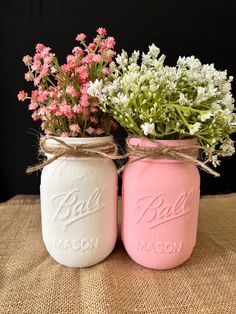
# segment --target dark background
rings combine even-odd
[[[222,70],[227,69],[230,75],[236,76],[235,47],[235,23],[236,9],[234,1],[179,1],[161,0],[129,1],[53,0],[7,0],[1,0],[0,6],[1,58],[1,125],[0,200],[3,201],[16,194],[32,194],[39,193],[40,174],[25,175],[26,166],[37,163],[37,147],[39,127],[31,118],[26,103],[18,102],[16,95],[18,91],[24,89],[30,91],[32,87],[31,83],[25,82],[24,77],[26,70],[21,58],[27,54],[33,55],[35,45],[39,42],[51,47],[62,63],[76,44],[74,37],[81,32],[85,32],[91,40],[99,26],[107,28],[110,36],[114,36],[117,42],[116,50],[120,52],[122,47],[129,52],[135,50],[146,50],[149,44],[154,43],[160,47],[162,53],[167,55],[166,63],[170,65],[174,64],[179,56],[195,55],[204,63],[214,63],[217,69]],[[218,170],[221,174],[220,179],[201,172],[201,194],[227,193],[236,191],[236,183],[232,179],[236,169],[236,156],[229,158],[225,158]],[[120,128],[116,134],[116,138],[122,143],[125,133]],[[235,95],[235,82],[233,82],[233,94]]]

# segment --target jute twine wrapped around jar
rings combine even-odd
[[[139,137],[137,136],[130,136],[126,140],[126,154],[120,155],[118,153],[118,148],[116,143],[101,139],[98,143],[74,144],[69,144],[58,138],[51,136],[41,137],[40,142],[40,154],[44,155],[48,154],[52,155],[52,157],[35,166],[28,167],[25,173],[31,173],[39,170],[61,157],[74,157],[79,158],[83,157],[98,158],[107,158],[113,160],[119,160],[132,157],[125,165],[118,169],[118,173],[120,173],[131,163],[147,158],[157,159],[164,158],[177,159],[189,163],[194,163],[203,170],[217,177],[219,174],[206,165],[210,160],[210,158],[203,162],[198,159],[198,152],[203,148],[199,145],[173,146],[166,146],[155,140],[145,139],[152,143],[155,147],[143,147],[139,145],[134,145],[130,144],[130,139]],[[55,146],[48,142],[48,140],[52,140],[61,145]]]

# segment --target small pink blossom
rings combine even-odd
[[[55,67],[52,66],[50,69],[51,71],[51,73],[57,73],[57,69],[56,71]]]
[[[90,119],[91,122],[95,124],[99,123],[98,122],[98,118],[94,116],[91,116]]]
[[[99,127],[96,131],[96,134],[99,135],[103,134],[103,133],[106,131],[100,128]]]
[[[110,74],[110,72],[109,68],[106,67],[102,69],[102,74],[104,74],[106,76]]]
[[[47,129],[44,129],[44,133],[49,136],[50,135],[53,133],[49,130]],[[43,129],[43,128],[42,127],[42,129]]]
[[[32,72],[28,71],[30,72],[25,73],[25,80],[28,81],[32,81],[33,80],[33,76]]]
[[[71,106],[65,103],[62,103],[59,107],[60,110],[62,114],[66,116],[66,117],[70,119],[74,117],[74,112],[73,114],[72,108]]]
[[[38,86],[41,80],[41,77],[39,76],[37,77],[35,77],[34,80],[34,86]]]
[[[30,66],[32,63],[32,57],[28,55],[24,56],[22,60],[26,66]]]
[[[37,100],[38,95],[39,93],[37,89],[35,91],[34,89],[31,93],[31,98]]]
[[[83,56],[83,50],[79,47],[74,47],[72,51],[73,54]]]
[[[28,96],[27,92],[26,92],[22,90],[22,91],[19,92],[17,96],[19,101],[24,101],[27,96]]]
[[[76,38],[77,41],[84,41],[86,39],[86,35],[83,33],[81,33],[77,35]]]
[[[106,36],[107,32],[105,28],[100,27],[100,28],[97,29],[97,32],[99,35]]]
[[[83,109],[79,103],[78,105],[74,105],[72,109],[73,112],[79,114],[83,112]]]
[[[69,85],[68,87],[67,85],[66,92],[66,93],[72,95],[74,97],[78,96],[78,93],[75,88],[71,85]]]
[[[38,120],[38,116],[36,112],[34,112],[31,116],[34,121],[37,121]]]
[[[95,129],[91,127],[90,127],[86,129],[86,132],[91,135],[95,134]]]
[[[49,51],[52,49],[50,47],[46,47],[42,49],[44,50],[41,51],[41,58],[45,58],[49,56]]]
[[[61,137],[69,137],[71,135],[67,132],[62,132],[60,136]]]
[[[115,44],[115,39],[113,37],[109,37],[105,40],[104,44],[105,44],[107,48],[114,48]]]
[[[83,95],[80,100],[80,104],[82,107],[86,107],[90,106],[90,104],[88,100],[88,97],[85,95]]]
[[[87,79],[89,75],[87,66],[80,66],[77,70],[78,73],[81,80],[85,80]]]
[[[36,52],[41,52],[45,47],[43,44],[39,43],[38,43],[35,48],[36,50]]]
[[[37,101],[43,103],[47,100],[48,96],[48,92],[47,91],[43,91],[45,92],[40,92],[42,93],[38,94],[37,99]]]
[[[82,62],[87,63],[89,66],[92,62],[93,56],[95,54],[88,54],[88,55],[82,58]]]
[[[54,54],[50,54],[46,56],[43,60],[44,64],[48,65],[51,64],[52,61],[54,57]]]
[[[40,75],[41,78],[47,76],[48,72],[49,72],[49,68],[48,65],[45,65],[41,68]]]
[[[98,36],[94,38],[93,41],[96,45],[100,40],[101,40],[99,36]]]
[[[88,50],[94,50],[96,48],[96,44],[94,43],[90,43],[88,46]]]
[[[46,125],[45,121],[41,123],[41,129],[44,130],[46,126]]]
[[[97,112],[98,110],[98,108],[93,106],[92,108],[91,106],[90,112],[93,113]]]
[[[40,71],[41,70],[42,64],[40,60],[35,60],[32,65],[31,67],[32,71]]]
[[[67,63],[73,65],[75,64],[75,56],[73,55],[68,55],[66,59],[67,59]]]
[[[38,106],[37,102],[36,102],[32,100],[29,105],[28,108],[30,110],[35,110],[39,107]]]
[[[97,55],[94,55],[92,59],[93,61],[98,63],[102,62],[102,59],[100,55],[99,54],[95,54]]]
[[[71,131],[78,132],[82,131],[81,130],[80,126],[77,124],[71,124],[69,127]]]

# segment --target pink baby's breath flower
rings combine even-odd
[[[75,88],[71,85],[69,85],[68,87],[67,85],[66,92],[66,93],[72,95],[74,97],[78,96],[78,93]]]
[[[97,112],[98,110],[98,108],[93,106],[92,108],[91,106],[90,112],[93,113]]]
[[[73,55],[68,55],[66,59],[68,64],[74,65],[75,63],[75,56]]]
[[[41,61],[41,53],[36,53],[33,58],[34,61]]]
[[[31,67],[32,71],[40,71],[41,70],[42,64],[40,60],[35,60],[32,65]]]
[[[35,111],[31,116],[34,121],[37,121],[39,119],[37,114]]]
[[[73,54],[83,56],[83,50],[79,47],[74,47],[72,51]]]
[[[84,41],[86,39],[86,35],[83,33],[81,33],[76,36],[76,41]]]
[[[108,37],[105,41],[105,43],[103,44],[105,44],[107,48],[114,48],[115,44],[115,39],[112,37]]]
[[[88,46],[88,50],[94,50],[96,48],[96,44],[94,43],[90,43]]]
[[[46,56],[43,60],[44,64],[48,65],[51,64],[52,61],[55,55],[54,54],[50,54]]]
[[[93,56],[95,54],[88,54],[88,55],[82,58],[82,62],[85,63],[87,63],[89,66],[92,62]]]
[[[99,135],[103,134],[103,133],[106,131],[100,128],[99,127],[96,131],[96,134]]]
[[[22,60],[26,66],[30,66],[32,63],[32,57],[28,55],[24,56]]]
[[[95,124],[99,123],[98,122],[98,118],[94,116],[90,116],[90,121]]]
[[[61,68],[64,72],[68,74],[69,73],[70,73],[73,67],[73,65],[71,68],[71,64],[63,64],[61,67]]]
[[[110,74],[110,72],[109,68],[106,67],[102,69],[102,73],[106,76]]]
[[[99,35],[106,36],[107,32],[105,28],[100,27],[100,28],[97,29],[97,32]]]
[[[46,124],[47,123],[43,122],[41,124],[41,129],[44,130],[46,126]]]
[[[79,103],[78,105],[74,105],[72,109],[73,112],[78,114],[82,113],[83,109]]]
[[[85,80],[87,79],[89,75],[87,66],[80,66],[77,71],[81,80]]]
[[[109,64],[111,62],[113,57],[116,55],[116,52],[110,49],[108,50],[104,53],[104,61],[108,62]]]
[[[29,105],[28,108],[30,110],[35,110],[39,107],[38,106],[37,102],[36,102],[32,100]]]
[[[82,131],[81,130],[80,126],[76,124],[71,124],[69,127],[71,131],[78,132]]]
[[[48,72],[49,72],[49,68],[48,65],[45,65],[41,68],[40,75],[41,78],[47,76]]]
[[[99,51],[99,53],[103,52],[103,50],[107,49],[107,45],[106,47],[105,43],[101,43],[99,47],[98,53]]]
[[[101,39],[100,38],[100,37],[101,36],[98,36],[94,38],[93,41],[96,45]]]
[[[41,58],[45,58],[49,56],[49,51],[52,49],[50,47],[46,47],[42,49],[44,50],[41,51]]]
[[[71,135],[67,132],[62,132],[60,136],[61,137],[69,137]]]
[[[90,104],[88,100],[88,97],[85,95],[83,95],[80,100],[80,104],[82,107],[86,107],[90,106]]]
[[[25,73],[25,80],[28,81],[32,81],[33,80],[33,76],[32,72],[28,71],[30,72]]]
[[[44,92],[40,92],[37,97],[37,101],[43,103],[47,100],[48,96],[48,92],[46,91],[42,91]]]
[[[33,90],[31,93],[31,98],[37,100],[38,94],[38,90],[36,89],[37,90]]]
[[[44,129],[44,133],[49,136],[50,135],[53,133],[49,130],[47,129]]]
[[[100,55],[99,54],[95,54],[97,55],[94,55],[92,60],[95,62],[99,63],[102,62],[102,59]]]
[[[90,127],[86,129],[86,132],[91,135],[95,134],[95,129],[91,127]]]
[[[22,90],[22,91],[19,92],[17,96],[19,101],[24,101],[27,96],[28,96],[27,92],[26,92]]]
[[[72,110],[72,107],[64,102],[64,103],[61,104],[59,108],[61,112],[64,115],[69,119],[73,118],[74,116],[74,114]]]
[[[39,43],[38,43],[35,48],[36,52],[41,52],[45,47],[43,44]]]
[[[52,66],[50,69],[51,71],[51,73],[57,73],[57,69],[56,71],[55,67]]]

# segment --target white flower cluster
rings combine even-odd
[[[140,61],[140,52],[134,51],[130,58],[124,50],[116,59],[116,63],[111,64],[112,74],[105,80],[92,82],[87,92],[92,96],[98,97],[101,103],[101,110],[109,113],[125,128],[131,133],[155,139],[179,139],[197,137],[207,156],[211,156],[212,163],[216,166],[219,162],[218,156],[231,156],[234,152],[233,142],[230,138],[230,134],[236,131],[236,115],[234,111],[234,100],[231,93],[231,85],[232,77],[228,77],[226,71],[217,71],[212,64],[202,64],[196,57],[180,57],[174,67],[164,65],[165,55],[159,56],[160,50],[152,43],[147,54],[143,53]]]

